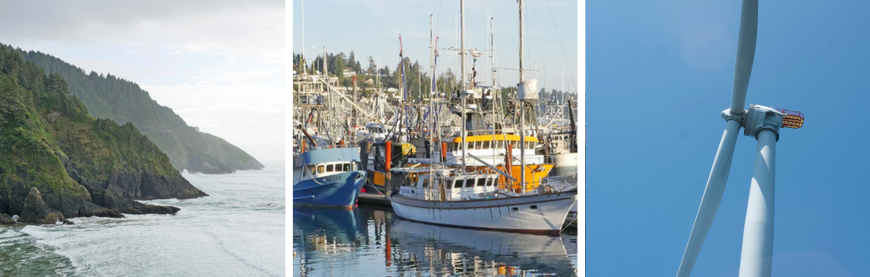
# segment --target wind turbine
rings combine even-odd
[[[780,127],[799,128],[803,125],[803,115],[799,112],[775,109],[758,105],[750,105],[749,111],[744,109],[746,95],[754,58],[757,34],[758,14],[758,0],[744,0],[742,6],[737,52],[732,90],[731,107],[720,113],[727,123],[716,154],[701,202],[677,275],[679,277],[689,276],[721,202],[728,176],[739,129],[743,126],[745,135],[756,138],[757,142],[757,150],[753,175],[751,182],[743,239],[739,272],[740,277],[771,276],[774,222],[775,144],[778,140]]]

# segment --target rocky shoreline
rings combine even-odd
[[[0,212],[0,225],[31,224],[56,224],[59,222],[65,224],[74,224],[61,212],[51,208],[45,203],[39,190],[35,187],[31,187],[17,218]],[[96,204],[86,205],[90,212],[85,212],[80,216],[92,216],[116,218],[124,218],[124,214],[164,214],[175,215],[180,209],[173,206],[167,206],[149,205],[129,200],[127,200],[127,206],[121,208],[111,209],[94,205]]]

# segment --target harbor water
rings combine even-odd
[[[177,206],[181,209],[176,215],[128,215],[124,218],[73,218],[74,225],[40,225],[0,227],[0,276],[285,276],[285,203],[284,198],[285,182],[284,165],[275,164],[258,171],[244,171],[223,175],[183,174],[193,185],[211,196],[185,200],[174,199],[142,201],[149,204]]]
[[[575,276],[577,272],[577,244],[576,229],[567,231],[560,236],[537,235],[477,230],[439,226],[409,221],[397,217],[389,208],[363,205],[350,210],[293,206],[292,276]],[[294,174],[294,180],[299,177]]]

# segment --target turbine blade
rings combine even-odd
[[[744,0],[742,6],[741,18],[739,30],[738,45],[732,89],[731,111],[736,114],[744,114],[745,101],[753,63],[756,47],[758,19],[758,0]]]
[[[730,169],[731,161],[739,130],[741,126],[739,122],[732,120],[728,120],[714,160],[713,166],[711,170],[701,202],[677,275],[679,277],[689,277],[702,246],[711,226],[723,196]]]

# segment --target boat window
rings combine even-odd
[[[475,142],[475,148],[473,149],[482,149],[482,142]]]
[[[502,148],[502,142],[500,141],[493,141],[493,148],[500,149]]]
[[[326,166],[326,171],[329,172],[333,172],[334,170],[334,165],[332,164],[330,164]]]
[[[474,143],[472,142],[467,142],[467,149],[474,149]]]
[[[479,178],[478,180],[477,178],[476,186],[481,187],[479,186],[484,186],[485,183],[487,179],[485,178]]]
[[[488,141],[484,141],[482,145],[482,149],[489,149],[490,147],[490,142]]]
[[[427,188],[428,186],[428,182],[429,184],[428,178],[424,178],[422,182],[422,188]]]
[[[486,184],[484,185],[488,186],[492,186],[493,184],[493,179],[491,178],[487,178],[486,180]]]
[[[464,180],[460,180],[462,179],[458,180],[455,180],[454,187],[455,188],[461,188],[462,186],[462,184]]]
[[[324,165],[320,165],[318,166],[317,167],[317,172],[319,173],[323,173],[325,168]]]
[[[351,169],[351,165],[350,163],[346,163],[342,166],[344,166],[344,170],[343,171],[347,172],[352,171]]]

